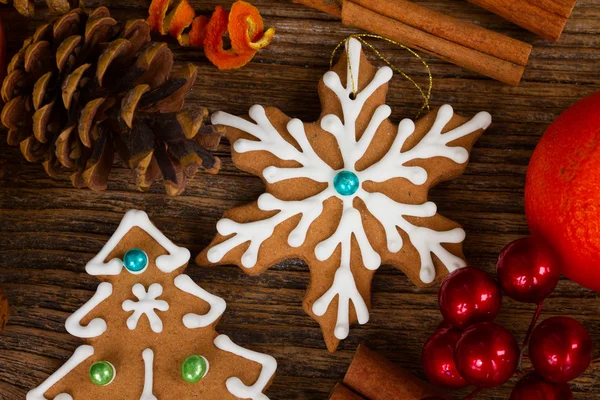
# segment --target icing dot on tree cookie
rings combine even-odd
[[[110,362],[104,361],[98,361],[91,365],[89,372],[89,376],[92,383],[99,386],[105,386],[111,383],[114,379],[116,375],[116,371],[114,367]]]
[[[209,364],[208,360],[204,357],[199,355],[191,355],[186,358],[182,364],[182,376],[185,381],[191,383],[196,383],[206,376],[208,372],[209,368]]]
[[[125,268],[129,271],[133,273],[141,273],[147,267],[148,263],[148,257],[146,253],[142,250],[137,248],[133,248],[125,253],[123,261]]]

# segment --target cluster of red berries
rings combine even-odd
[[[445,320],[426,342],[423,349],[422,359],[425,372],[430,381],[439,386],[450,389],[460,389],[470,385],[477,389],[465,399],[471,399],[484,389],[500,386],[514,375],[521,362],[525,348],[529,347],[529,357],[535,370],[517,382],[509,400],[572,400],[573,396],[568,383],[583,373],[588,367],[592,358],[592,345],[589,333],[579,322],[567,317],[550,318],[535,326],[542,309],[542,303],[554,290],[559,280],[560,270],[556,258],[546,245],[532,238],[522,238],[508,245],[501,253],[497,265],[497,282],[488,274],[480,269],[469,267],[457,270],[448,276],[441,286],[439,294],[439,306]],[[502,300],[502,289],[507,296],[517,301],[537,304],[537,309],[521,351],[513,334],[503,327],[493,322],[500,311]]]

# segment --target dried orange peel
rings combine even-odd
[[[229,12],[221,6],[217,6],[210,20],[204,16],[196,16],[193,9],[186,0],[181,0],[167,16],[167,12],[171,4],[171,0],[152,0],[149,10],[149,16],[147,21],[151,28],[163,34],[168,34],[176,38],[181,45],[188,46],[204,47],[207,58],[220,69],[234,69],[242,67],[252,60],[257,51],[270,43],[275,33],[275,29],[271,28],[265,31],[262,17],[258,9],[249,3],[241,0],[236,1]],[[230,37],[231,49],[224,49],[224,43],[223,38],[226,34]],[[191,26],[188,33],[183,32]]]
[[[195,10],[188,4],[186,0],[182,0],[167,16],[164,21],[164,23],[167,27],[167,33],[178,40],[181,45],[182,35],[184,30],[191,25],[195,17]]]
[[[275,33],[275,29],[271,28],[265,32],[262,18],[257,8],[244,1],[237,1],[233,5],[229,15],[228,27],[230,40],[233,48],[240,52],[243,49],[258,50],[269,44]]]
[[[197,16],[193,21],[191,29],[188,36],[189,40],[189,45],[191,46],[202,47],[205,39],[206,31],[209,19],[205,16]]]
[[[151,29],[159,32],[164,35],[166,32],[164,29],[164,22],[168,8],[170,4],[171,0],[152,0],[149,9],[149,16],[147,22]]]

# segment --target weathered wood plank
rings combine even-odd
[[[116,164],[106,193],[73,189],[67,180],[50,180],[39,165],[25,163],[18,148],[10,148],[0,133],[0,285],[10,298],[12,318],[0,340],[0,400],[18,400],[69,357],[80,341],[66,333],[63,320],[93,294],[98,281],[84,273],[83,266],[105,244],[126,210],[134,207],[146,210],[167,236],[197,254],[213,237],[216,222],[227,208],[254,200],[264,189],[260,180],[233,168],[226,141],[216,153],[224,163],[218,176],[201,174],[191,181],[183,196],[168,199],[159,184],[146,194],[136,192],[128,170]],[[522,84],[514,89],[425,55],[434,75],[433,107],[448,102],[465,116],[487,108],[493,112],[494,123],[475,147],[466,174],[433,190],[431,196],[444,215],[462,223],[468,233],[464,248],[471,263],[493,272],[496,256],[507,242],[527,234],[522,193],[528,161],[542,132],[567,106],[600,88],[600,24],[600,0],[580,0],[560,42],[555,46],[465,1],[419,0],[419,3],[534,44],[534,50]],[[201,269],[192,265],[187,272],[208,290],[226,299],[229,307],[218,329],[241,344],[275,355],[280,364],[277,378],[268,393],[272,399],[323,399],[344,374],[358,343],[366,343],[421,376],[420,355],[422,345],[441,320],[436,301],[437,288],[417,289],[396,269],[384,265],[373,282],[373,307],[370,324],[355,329],[334,355],[325,350],[319,327],[302,311],[302,301],[309,278],[305,263],[290,259],[258,277],[248,277],[236,267]],[[279,28],[277,38],[246,67],[236,71],[215,70],[198,49],[182,49],[169,40],[179,66],[189,61],[199,65],[199,77],[188,99],[189,107],[200,105],[243,115],[255,103],[274,105],[293,116],[314,121],[320,113],[316,85],[328,67],[330,54],[337,42],[354,32],[326,14],[284,1],[256,0],[267,25]],[[544,316],[571,315],[586,324],[597,343],[600,339],[597,295],[563,278],[546,305]],[[394,77],[387,97],[395,120],[416,115],[422,101],[409,82]],[[27,21],[5,6],[0,11],[7,33],[9,53],[14,53],[47,15],[41,7],[38,17]],[[534,307],[507,300],[499,320],[522,339]],[[117,19],[144,18],[149,0],[85,0],[88,6],[108,5]],[[421,62],[383,41],[376,45],[395,63],[422,84],[428,82]],[[572,385],[576,400],[594,399],[600,396],[598,363]],[[485,399],[507,399],[516,377],[510,383],[486,393]],[[208,15],[216,4],[232,2],[216,0],[189,0],[194,7]]]

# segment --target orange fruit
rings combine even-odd
[[[600,92],[578,102],[561,115],[546,131],[536,148],[527,171],[525,194],[525,204],[528,223],[533,236],[537,236],[547,241],[556,251],[562,265],[562,272],[569,278],[583,286],[600,292]]]

